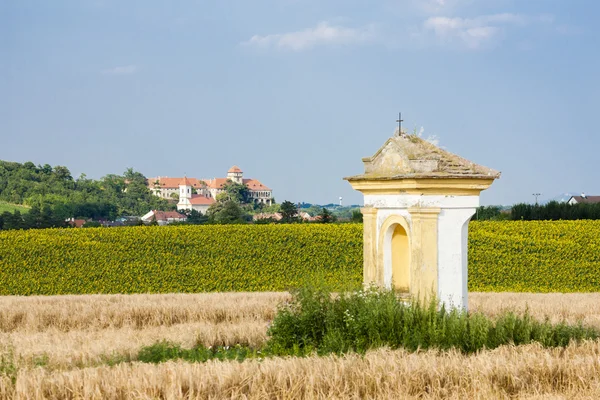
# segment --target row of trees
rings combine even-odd
[[[516,220],[578,220],[591,219],[596,220],[600,219],[600,203],[592,204],[588,204],[584,203],[571,205],[567,203],[561,203],[553,201],[543,205],[519,204],[512,207],[511,214],[511,219]]]
[[[64,219],[57,216],[50,207],[41,208],[35,204],[27,213],[21,213],[18,209],[13,212],[6,211],[0,214],[0,230],[21,229],[35,229],[44,228],[63,227],[67,226],[67,222]]]
[[[504,210],[500,207],[496,206],[483,206],[478,208],[476,213],[471,220],[569,220],[600,219],[600,204],[570,204],[563,202],[552,201],[544,205],[520,203],[515,205],[509,210]]]

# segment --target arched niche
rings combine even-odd
[[[381,271],[383,278],[384,287],[405,293],[410,293],[411,285],[411,263],[410,230],[407,222],[405,218],[399,215],[394,215],[387,218],[384,222],[380,230],[379,241],[382,257],[379,261]]]

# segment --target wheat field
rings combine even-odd
[[[600,342],[587,342],[571,345],[565,349],[545,349],[535,345],[516,347],[507,346],[469,356],[454,352],[428,352],[409,353],[402,350],[378,349],[364,355],[248,360],[241,363],[212,361],[202,364],[171,362],[155,365],[135,362],[139,348],[165,339],[190,347],[200,343],[206,346],[244,344],[259,346],[265,342],[268,325],[275,315],[278,304],[290,299],[287,293],[212,293],[205,294],[0,297],[0,398],[31,399],[72,399],[283,398],[600,398]],[[470,293],[469,308],[493,317],[504,311],[528,312],[536,318],[582,323],[600,328],[600,294]]]

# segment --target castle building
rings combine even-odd
[[[164,199],[175,199],[180,193],[180,183],[185,178],[160,177],[147,179],[147,185],[153,194]],[[188,183],[190,183],[193,191],[197,193],[203,186],[200,180],[193,178],[187,178]]]
[[[194,178],[176,178],[164,177],[148,178],[147,183],[149,188],[153,194],[159,197],[167,199],[173,199],[179,197],[178,209],[196,209],[199,211],[211,205],[203,204],[210,200],[213,202],[218,194],[224,192],[224,185],[229,181],[248,186],[252,202],[270,205],[273,203],[273,197],[272,190],[256,179],[248,178],[243,178],[243,172],[238,166],[234,166],[229,169],[225,178],[200,179]]]
[[[224,186],[227,182],[229,180],[239,184],[244,184],[248,187],[252,201],[256,203],[261,203],[267,205],[272,205],[273,199],[272,190],[256,179],[247,178],[243,178],[243,171],[237,166],[233,166],[228,171],[226,178],[221,178],[205,179],[206,189],[212,198],[216,198],[217,194],[224,192]]]
[[[177,205],[177,211],[186,210],[195,210],[203,214],[207,213],[208,209],[215,201],[215,199],[204,194],[198,194],[193,192],[197,191],[193,187],[192,182],[185,176],[179,184],[179,201]]]

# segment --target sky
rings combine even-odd
[[[245,177],[257,179],[273,189],[275,199],[319,203],[362,204],[362,196],[342,178],[363,172],[362,158],[372,155],[394,133],[398,112],[402,112],[404,129],[438,141],[441,147],[475,162],[502,171],[502,177],[480,196],[483,205],[534,202],[533,193],[541,193],[540,200],[568,192],[600,195],[600,138],[597,117],[600,107],[600,2],[593,0],[217,0],[167,2],[151,0],[0,0],[0,160],[67,166],[76,178],[83,173],[94,179],[133,168],[147,176],[222,178],[233,164],[241,167]]]

